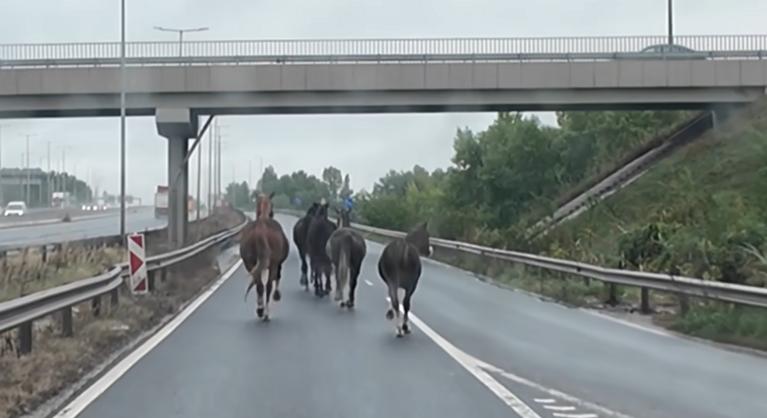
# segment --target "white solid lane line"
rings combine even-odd
[[[553,416],[559,418],[598,418],[598,415],[596,414],[591,413],[577,414],[557,413],[553,413]]]
[[[552,404],[558,402],[554,399],[548,398],[534,398],[534,401],[538,403],[545,404]]]
[[[453,345],[437,333],[410,311],[409,316],[410,321],[415,325],[464,368],[506,404],[517,414],[522,418],[542,418],[537,413],[503,385],[498,382],[478,365],[473,357],[465,353]]]
[[[577,397],[552,388],[547,387],[522,377],[506,371],[481,360],[474,358],[474,360],[481,368],[490,372],[496,373],[514,382],[540,391],[549,395],[576,405],[582,408],[597,411],[605,416],[615,418],[632,418],[631,416],[620,412],[614,411],[598,404],[583,400]],[[574,417],[577,418],[594,418],[586,415],[586,417]]]
[[[573,406],[567,406],[547,405],[543,405],[544,408],[549,410],[563,412],[571,411],[575,411],[577,407]]]
[[[235,264],[211,286],[200,295],[174,318],[164,326],[155,334],[137,348],[100,378],[54,416],[54,418],[73,418],[80,414],[83,410],[119,379],[127,371],[168,336],[209,298],[223,283],[227,281],[242,264],[242,259]]]

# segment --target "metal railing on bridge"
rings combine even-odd
[[[464,55],[530,54],[592,54],[637,53],[650,46],[667,43],[666,36],[650,36],[503,38],[435,38],[413,39],[345,39],[191,41],[183,42],[180,52],[178,42],[130,42],[126,44],[126,57],[133,58],[211,57],[254,56],[321,56]],[[120,54],[120,44],[116,42],[91,42],[87,43],[0,44],[0,61],[96,59],[117,59]],[[767,35],[689,35],[675,37],[675,44],[697,51],[767,51]]]

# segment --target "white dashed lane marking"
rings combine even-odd
[[[542,406],[546,409],[554,411],[564,412],[571,411],[575,411],[577,407],[573,406],[568,406],[548,405],[547,405]]]
[[[369,280],[365,279],[365,283],[369,286],[373,287],[375,285]]]
[[[545,404],[551,404],[556,403],[556,400],[555,399],[547,398],[534,398],[534,401],[538,403]]]
[[[554,417],[561,418],[598,418],[597,414],[590,413],[578,414],[577,414],[555,413],[554,412]]]

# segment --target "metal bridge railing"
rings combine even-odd
[[[573,37],[513,38],[442,38],[420,39],[350,39],[190,41],[183,42],[181,55],[201,57],[212,56],[266,56],[397,55],[484,54],[544,54],[637,52],[649,46],[667,43],[666,36]],[[89,43],[12,44],[0,44],[0,60],[41,60],[119,58],[120,46],[119,42],[93,42]],[[675,37],[675,43],[697,51],[722,51],[767,50],[767,35],[690,35]],[[178,42],[131,42],[126,45],[127,57],[179,57],[179,46]]]

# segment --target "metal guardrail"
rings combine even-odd
[[[110,294],[110,306],[116,306],[119,300],[119,289],[128,273],[128,263],[121,263],[104,274],[38,292],[5,302],[0,303],[0,333],[19,328],[19,353],[29,353],[32,348],[33,321],[60,311],[62,317],[63,336],[72,336],[72,306],[91,300],[94,315],[99,315],[102,295]],[[239,233],[248,223],[247,218],[243,223],[233,228],[219,233],[186,247],[147,258],[146,263],[149,276],[149,285],[150,291],[153,287],[156,273],[165,274],[165,269],[190,258],[230,239]]]
[[[511,262],[597,280],[612,285],[623,285],[643,288],[642,299],[643,311],[648,310],[649,302],[646,289],[655,290],[758,307],[767,307],[767,288],[733,284],[675,275],[608,268],[574,261],[482,246],[468,243],[437,238],[431,238],[430,242],[432,246]],[[405,232],[384,229],[360,224],[352,222],[352,227],[362,232],[387,238],[401,238],[405,236]],[[291,210],[282,211],[295,216],[303,216],[303,213]]]
[[[674,149],[686,143],[699,137],[714,126],[714,115],[710,112],[703,112],[679,126],[659,141],[652,141],[646,149],[641,154],[633,156],[596,182],[581,193],[573,197],[564,203],[550,216],[541,220],[530,229],[530,237],[534,238],[567,220],[573,215],[603,199],[629,181],[633,179],[653,164],[666,156]]]
[[[760,307],[767,307],[767,288],[725,283],[675,275],[614,269],[574,261],[499,249],[461,242],[435,238],[431,238],[431,245],[437,247],[489,257],[553,271],[575,275],[597,280],[610,284],[631,286],[697,297]],[[405,236],[404,232],[390,230],[352,223],[353,228],[366,233],[391,238],[399,238]],[[643,306],[648,302],[643,301]]]
[[[627,52],[575,53],[568,52],[556,53],[468,53],[446,54],[392,54],[288,55],[224,55],[162,56],[131,57],[126,59],[126,66],[165,66],[230,64],[301,64],[376,63],[417,63],[502,62],[586,62],[616,60],[690,60],[767,59],[767,48],[754,50],[710,50],[685,53],[649,53]],[[114,67],[120,64],[119,58],[104,57],[7,59],[0,56],[0,68],[99,67]]]
[[[355,39],[240,40],[218,41],[188,41],[183,43],[180,53],[178,42],[130,42],[126,44],[126,56],[130,58],[143,57],[214,56],[291,56],[388,55],[521,54],[609,53],[624,52],[638,52],[649,46],[668,43],[665,35],[647,36],[492,38]],[[52,60],[94,58],[119,58],[120,42],[91,42],[87,43],[0,44],[0,60]],[[696,51],[718,51],[767,50],[767,35],[758,34],[754,35],[692,35],[675,37],[675,43]]]

